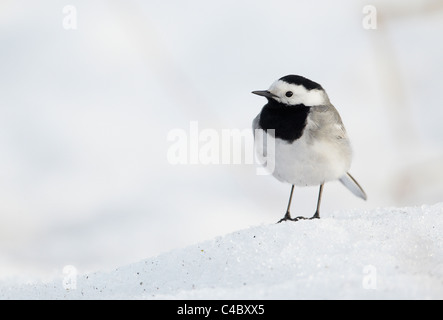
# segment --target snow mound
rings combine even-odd
[[[401,208],[387,208],[364,211],[357,210],[336,212],[333,216],[320,219],[258,226],[232,233],[182,249],[176,250],[108,272],[98,272],[77,277],[75,287],[68,290],[61,279],[50,283],[20,284],[0,283],[0,299],[7,299],[443,299],[443,203],[432,206]]]

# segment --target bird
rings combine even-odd
[[[268,90],[252,91],[253,94],[265,97],[267,101],[260,112],[254,119],[252,125],[255,141],[254,146],[256,154],[262,165],[272,170],[271,174],[280,181],[292,185],[285,215],[278,223],[285,221],[295,221],[320,218],[320,205],[325,183],[331,181],[338,180],[355,195],[363,200],[367,200],[367,196],[364,190],[349,172],[352,160],[352,150],[349,138],[339,113],[332,104],[324,88],[318,83],[299,75],[290,75],[283,77],[274,82]],[[290,213],[290,209],[295,186],[299,187],[312,186],[319,186],[316,210],[311,218],[300,216],[293,218]],[[258,133],[268,138],[259,142],[257,137]]]

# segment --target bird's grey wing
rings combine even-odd
[[[345,175],[340,178],[339,179],[340,182],[346,187],[355,195],[358,197],[364,199],[362,200],[367,200],[367,196],[365,192],[355,179],[348,173],[345,174]]]
[[[339,147],[340,152],[351,161],[352,151],[346,131],[340,116],[336,109],[331,104],[326,106],[315,107],[312,113],[313,130],[311,128],[311,135],[316,135],[316,138],[320,139],[324,139],[328,141],[333,142],[335,146]],[[340,177],[339,181],[355,195],[360,198],[366,200],[367,196],[365,192],[355,179],[348,173],[347,173]]]
[[[320,138],[334,138],[338,140],[347,140],[347,134],[341,118],[338,112],[333,105],[329,104],[330,105],[325,105],[312,107],[312,109],[309,115],[309,119],[311,124],[310,129],[312,134],[316,135]]]

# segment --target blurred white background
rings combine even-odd
[[[342,209],[432,204],[443,200],[443,41],[443,1],[373,1],[377,14],[377,30],[365,29],[363,25],[365,1],[341,1],[339,5],[326,0],[292,1],[152,1],[85,1],[32,1],[0,0],[0,277],[32,275],[46,276],[61,272],[65,265],[74,265],[80,273],[112,268],[253,225],[274,223],[284,215],[290,188],[269,176],[256,176],[255,165],[172,165],[167,162],[168,131],[178,128],[189,130],[190,121],[197,120],[201,129],[246,129],[266,101],[251,94],[252,90],[266,89],[275,80],[287,74],[300,74],[322,84],[342,116],[353,144],[355,156],[351,172],[365,189],[370,199],[362,202],[337,182],[326,184],[322,206],[322,216],[327,217]],[[293,215],[311,215],[315,208],[318,188],[296,189],[292,208]],[[68,30],[63,27],[66,4],[76,8],[77,30]]]

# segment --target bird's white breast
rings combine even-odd
[[[285,141],[268,135],[267,145],[274,144],[275,148],[263,147],[257,147],[256,150],[259,159],[267,162],[266,167],[272,170],[272,175],[281,181],[287,182],[299,186],[312,186],[319,185],[328,181],[336,180],[342,176],[349,170],[351,162],[351,156],[349,144],[344,145],[334,139],[311,139],[308,134],[303,134],[300,138],[291,143]],[[313,124],[309,120],[305,131]]]

